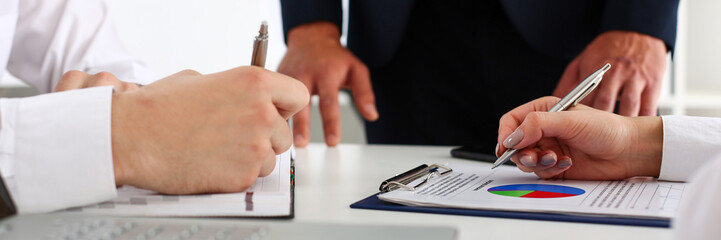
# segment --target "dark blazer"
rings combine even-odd
[[[527,43],[536,50],[553,58],[571,60],[583,50],[595,37],[604,32],[614,30],[626,30],[638,32],[653,36],[664,41],[671,52],[675,44],[676,34],[678,0],[504,0],[500,0],[505,11],[510,20]],[[381,67],[392,58],[402,38],[413,7],[414,0],[349,0],[349,28],[347,38],[347,47],[371,69]],[[328,21],[342,27],[342,11],[341,0],[281,0],[284,30],[286,37],[289,30],[299,25],[316,21]]]

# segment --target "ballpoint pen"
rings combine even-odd
[[[266,57],[268,42],[268,25],[266,21],[263,21],[259,31],[259,35],[255,37],[252,56],[251,65],[261,67],[265,66]]]
[[[608,62],[603,67],[590,75],[580,83],[557,103],[548,110],[548,112],[557,112],[566,110],[576,105],[592,91],[593,91],[600,82],[605,72],[609,70],[611,66]],[[508,148],[494,163],[491,169],[494,169],[509,160],[519,149]]]
[[[258,36],[255,37],[254,42],[251,63],[252,66],[264,67],[265,66],[268,44],[268,26],[267,21],[262,21],[259,32]],[[291,147],[291,159],[295,155],[295,151],[294,147]],[[294,177],[294,167],[291,167],[291,177]],[[287,122],[290,124],[292,118],[288,118]]]

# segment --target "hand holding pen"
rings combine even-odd
[[[606,63],[602,68],[593,73],[585,79],[571,91],[554,105],[548,109],[548,112],[557,112],[566,110],[571,107],[575,106],[597,86],[602,79],[604,73],[610,69],[610,64]],[[513,147],[523,139],[523,130],[517,129],[503,141],[503,147],[508,149],[499,157],[492,167],[495,168],[511,159],[512,156],[517,153],[518,149]],[[570,166],[571,164],[570,159],[560,164]]]
[[[663,124],[661,118],[656,116],[634,117],[627,117],[595,109],[581,104],[567,111],[553,113],[545,112],[560,100],[556,97],[544,97],[519,106],[503,116],[500,121],[499,132],[499,143],[513,132],[522,132],[520,139],[513,147],[520,150],[510,159],[524,172],[534,173],[541,178],[546,179],[611,180],[620,180],[635,176],[644,176],[659,177],[663,143]],[[507,149],[501,144],[496,154],[500,154]]]

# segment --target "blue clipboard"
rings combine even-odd
[[[656,219],[630,218],[618,217],[590,216],[530,212],[506,211],[471,209],[449,208],[423,207],[407,206],[383,201],[377,197],[378,193],[350,205],[351,208],[358,209],[364,209],[411,212],[473,216],[524,219],[552,221],[574,222],[585,223],[620,225],[653,227],[670,228],[670,220]]]

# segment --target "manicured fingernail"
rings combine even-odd
[[[554,154],[548,153],[550,154],[543,155],[540,160],[540,164],[546,166],[553,165],[556,161]]]
[[[562,168],[570,167],[572,165],[572,161],[571,158],[566,158],[558,161],[557,167]]]
[[[522,129],[518,128],[510,135],[503,141],[503,145],[507,148],[512,148],[522,140],[524,135]]]
[[[376,108],[374,104],[365,104],[363,107],[366,112],[368,113],[369,121],[373,121],[377,119],[378,117],[378,113]]]
[[[536,164],[533,160],[533,158],[529,155],[522,155],[519,160],[524,166],[529,167],[535,167],[536,165]]]
[[[303,142],[305,139],[303,135],[301,134],[295,134],[294,137],[293,141],[296,143]]]
[[[493,153],[497,156],[495,157],[499,157],[498,152],[499,148],[499,144],[497,143],[495,147],[495,152]]]

